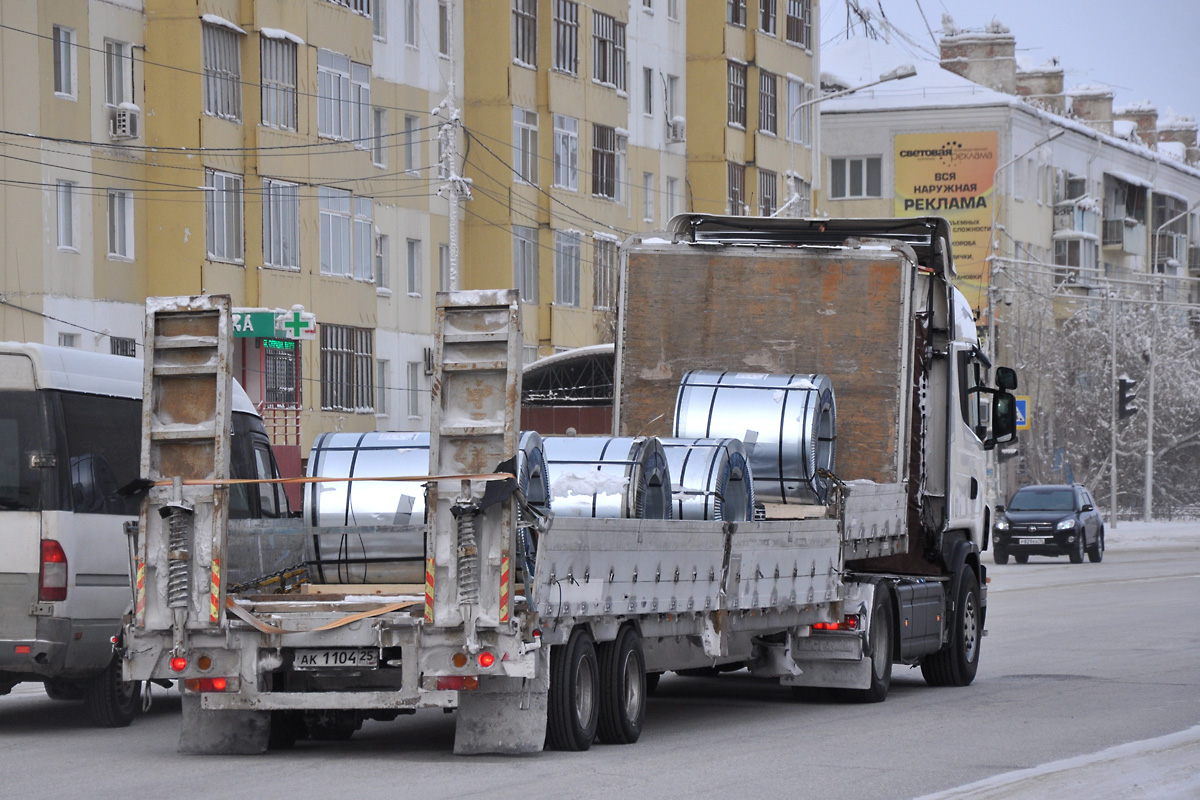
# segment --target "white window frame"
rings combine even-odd
[[[352,200],[353,222],[352,262],[354,266],[353,276],[355,280],[374,283],[374,242],[373,203],[371,198],[355,195]]]
[[[612,239],[597,236],[593,240],[593,308],[597,310],[613,310],[616,306],[617,274],[617,242]]]
[[[321,409],[331,411],[346,411],[354,413],[374,413],[374,346],[372,329],[328,324],[322,324],[320,328],[321,398]]]
[[[388,151],[386,143],[387,129],[387,108],[375,107],[372,111],[372,136],[371,143],[372,161],[375,166],[386,169]]]
[[[579,62],[579,3],[574,0],[554,0],[553,11],[553,29],[554,33],[553,56],[554,70],[574,76],[578,76]]]
[[[386,23],[387,19],[386,8],[386,4],[387,0],[374,0],[371,7],[372,30],[373,38],[377,39],[381,41],[386,41]]]
[[[774,135],[778,134],[778,76],[766,70],[760,70],[759,77],[759,108],[758,131]]]
[[[673,21],[679,21],[680,17],[679,12],[679,6],[680,0],[667,0],[667,19]]]
[[[537,146],[538,128],[538,116],[537,112],[513,106],[513,167],[517,181],[534,185],[538,184],[538,150]]]
[[[300,213],[299,188],[297,184],[263,177],[263,264],[268,267],[291,270],[298,270],[300,266]]]
[[[883,197],[882,160],[881,156],[853,156],[849,157],[830,157],[829,199],[853,199],[878,198]],[[871,185],[872,170],[874,171],[877,184],[873,193]],[[840,170],[843,185],[840,189],[837,184]],[[855,174],[856,166],[858,170],[857,181]]]
[[[578,232],[568,231],[555,231],[555,305],[571,307],[580,307],[581,236]]]
[[[417,133],[419,126],[419,119],[413,115],[404,115],[404,171],[409,174],[418,174],[420,170],[420,164],[419,143],[417,139]]]
[[[513,259],[514,285],[518,290],[522,303],[539,304],[539,255],[538,232],[536,228],[517,225],[513,225]]]
[[[242,264],[244,260],[243,176],[209,169],[205,173],[206,239],[206,252],[209,260]]]
[[[423,367],[421,362],[407,362],[406,369],[407,384],[406,388],[407,404],[407,414],[410,419],[419,419],[421,415],[420,403],[421,387],[421,378]]]
[[[351,221],[351,193],[346,190],[320,186],[318,190],[319,220],[320,275],[344,277],[351,275],[351,254],[352,250]]]
[[[419,25],[418,4],[417,0],[403,0],[405,21],[404,42],[407,47],[416,49],[419,44]]]
[[[417,239],[406,239],[406,284],[408,297],[420,297],[422,293],[421,246],[421,241]]]
[[[78,200],[77,185],[75,181],[60,180],[56,181],[56,217],[57,249],[61,251],[78,253]]]
[[[375,265],[374,273],[377,292],[384,294],[391,294],[389,277],[390,255],[390,239],[387,234],[377,233],[375,237],[374,259]]]
[[[351,61],[351,137],[355,148],[365,150],[371,148],[371,111],[370,66]]]
[[[438,56],[449,58],[450,36],[450,10],[448,0],[440,0],[438,4]]]
[[[365,149],[368,145],[364,140],[369,137],[370,107],[370,66],[350,61],[348,56],[330,50],[318,49],[318,137],[343,141],[354,139],[357,146]]]
[[[745,63],[734,61],[727,61],[727,82],[728,86],[727,103],[727,124],[745,130],[747,118],[747,91],[748,69]]]
[[[554,122],[553,186],[574,191],[578,191],[578,119],[555,113]]]
[[[239,33],[224,26],[202,22],[203,100],[203,114],[240,123],[242,117],[241,66]]]
[[[111,39],[104,39],[104,54],[105,102],[107,106],[116,107],[125,102],[132,102],[133,76],[132,47],[127,43]]]
[[[642,189],[643,197],[643,221],[649,223],[653,223],[655,219],[654,213],[655,209],[654,196],[655,192],[654,185],[654,174],[643,171]]]
[[[815,95],[815,87],[801,80],[789,77],[787,81],[787,105],[788,117],[786,125],[786,137],[788,141],[808,148],[812,147],[813,104],[801,105],[811,101]]]
[[[438,246],[439,272],[439,291],[450,291],[450,249],[449,244],[441,243]]]
[[[388,409],[387,394],[389,361],[382,359],[376,359],[376,372],[375,391],[376,395],[375,404],[375,413],[377,417],[387,417],[389,414]]]
[[[679,212],[678,207],[678,191],[679,179],[674,177],[665,177],[665,186],[666,218],[667,223]]]
[[[76,30],[55,24],[52,29],[54,72],[54,92],[58,98],[77,100],[77,83],[78,79],[77,66]]]
[[[107,194],[108,228],[108,259],[113,260],[133,261],[135,254],[133,193],[127,190],[117,189],[108,189]]]
[[[653,116],[653,94],[654,72],[652,68],[648,67],[643,67],[643,79],[642,83],[643,103],[643,115],[648,116]]]
[[[261,97],[261,118],[263,126],[292,131],[297,130],[297,100],[298,94],[297,71],[297,44],[285,39],[260,36]]]

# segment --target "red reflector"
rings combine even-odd
[[[169,665],[172,670],[176,672],[182,672],[187,668],[188,663],[186,658],[177,656],[170,659]]]
[[[15,648],[15,654],[31,654],[31,645],[16,645]]]
[[[468,690],[473,690],[478,688],[478,678],[474,676],[439,676],[437,679],[437,690],[444,690],[459,691]]]
[[[491,667],[495,662],[495,657],[490,651],[481,651],[478,656],[478,660],[479,666],[486,669]]]
[[[194,692],[217,692],[236,691],[238,687],[237,678],[229,679],[222,677],[206,678],[184,679],[184,685],[187,690]]]
[[[835,631],[839,630],[841,626],[836,622],[829,623],[814,623],[813,628],[814,630]]]
[[[849,630],[855,630],[857,627],[857,617],[855,616],[847,615],[845,618],[843,623],[845,628]]]
[[[41,542],[41,566],[39,580],[39,601],[61,601],[67,598],[68,566],[65,552],[57,541],[48,539]]]

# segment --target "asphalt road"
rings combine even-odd
[[[328,798],[609,797],[766,798],[907,798],[956,787],[983,778],[1186,729],[1200,722],[1200,546],[1138,550],[1109,549],[1102,564],[1071,565],[1064,559],[990,567],[990,602],[980,670],[972,687],[929,689],[915,670],[897,667],[886,704],[846,705],[820,700],[795,702],[790,691],[734,675],[713,679],[666,676],[650,702],[642,740],[634,746],[595,746],[585,754],[548,753],[522,758],[452,756],[454,716],[430,711],[387,723],[369,723],[349,742],[301,742],[294,750],[255,757],[202,757],[177,755],[178,697],[157,689],[151,713],[124,730],[90,729],[80,705],[50,701],[37,685],[22,685],[0,701],[0,792],[6,797],[102,798],[315,796]]]

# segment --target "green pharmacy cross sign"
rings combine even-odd
[[[298,340],[312,340],[316,338],[316,322],[314,314],[308,313],[299,308],[286,310],[265,310],[233,309],[233,325],[235,338],[275,339]]]

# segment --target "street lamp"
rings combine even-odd
[[[1143,521],[1150,522],[1152,517],[1153,463],[1154,397],[1155,375],[1155,363],[1154,346],[1157,323],[1157,315],[1155,315],[1154,326],[1151,331],[1151,344],[1148,358],[1149,364],[1148,372],[1146,409],[1147,413],[1147,440],[1145,456],[1144,493],[1143,504]],[[1158,261],[1158,246],[1159,238],[1163,230],[1173,223],[1185,217],[1200,207],[1200,200],[1186,210],[1167,220],[1155,229],[1152,241],[1151,271],[1157,270]]]
[[[826,100],[840,97],[887,82],[914,77],[918,72],[912,64],[903,64],[887,72],[880,74],[877,79],[857,86],[822,95],[797,104],[788,114],[787,127],[792,128],[795,115],[803,109],[808,108]],[[791,141],[789,179],[791,186],[790,198],[770,216],[775,217],[780,216],[800,199],[795,187],[796,177],[794,162],[795,144],[794,138]]]

